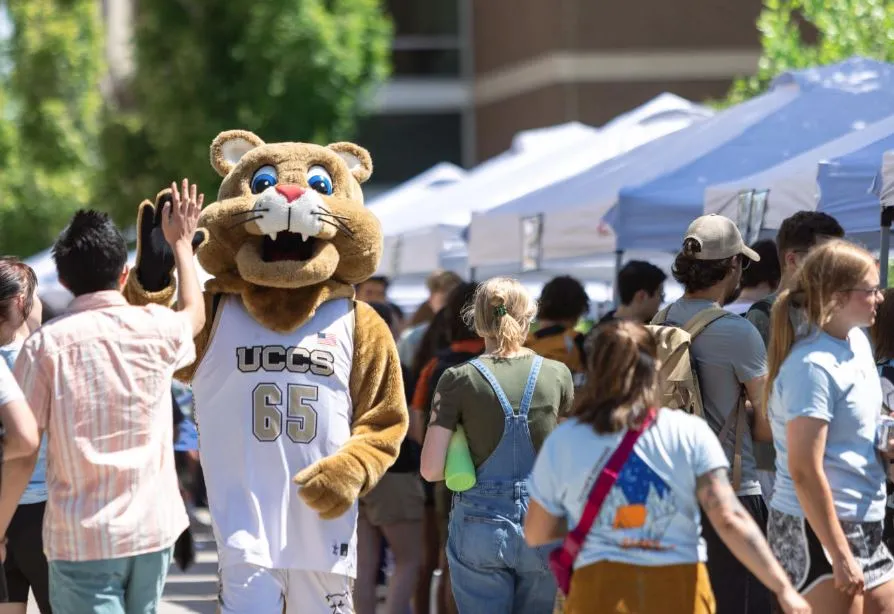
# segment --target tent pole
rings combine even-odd
[[[614,307],[617,308],[620,304],[620,298],[618,282],[618,275],[622,267],[623,261],[623,250],[615,250],[615,271],[613,287],[613,295]]]
[[[888,288],[888,274],[889,252],[891,228],[894,223],[894,205],[882,206],[881,217],[880,258],[880,284],[882,288]]]

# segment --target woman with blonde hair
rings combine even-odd
[[[818,613],[893,612],[894,608],[894,560],[882,540],[885,499],[885,463],[879,450],[887,447],[888,441],[876,441],[882,404],[881,387],[869,341],[862,328],[872,326],[880,299],[878,266],[870,253],[846,241],[833,240],[815,248],[807,255],[797,273],[778,297],[771,312],[768,385],[766,393],[776,452],[777,481],[770,505],[768,536],[772,548],[794,584]],[[789,316],[791,307],[801,309],[806,321],[801,330],[795,331]]]
[[[576,399],[572,416],[549,435],[541,450],[530,479],[531,502],[525,524],[527,543],[538,547],[562,538],[577,545],[569,550],[574,570],[564,612],[572,614],[623,612],[675,614],[710,614],[717,610],[706,566],[707,548],[702,535],[700,504],[717,533],[738,559],[777,596],[784,612],[810,612],[772,555],[759,526],[741,504],[728,480],[729,462],[716,436],[704,420],[685,412],[660,408],[658,348],[655,338],[643,325],[630,321],[613,321],[597,327],[589,343],[586,383]]]
[[[422,453],[421,473],[429,481],[443,480],[449,441],[459,425],[464,427],[478,482],[469,490],[454,494],[448,530],[447,555],[456,605],[460,614],[471,614],[486,606],[492,613],[547,614],[552,611],[557,587],[547,565],[546,552],[527,547],[521,530],[529,502],[526,482],[541,443],[555,427],[559,415],[568,411],[573,401],[572,375],[565,364],[543,358],[522,347],[537,311],[536,303],[520,283],[510,278],[494,278],[480,285],[466,311],[467,320],[485,342],[485,353],[472,361],[449,368],[440,376],[432,403],[431,418]]]

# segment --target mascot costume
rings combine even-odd
[[[353,285],[368,279],[378,267],[383,241],[379,222],[364,206],[360,184],[370,176],[373,166],[367,150],[348,142],[325,146],[302,143],[267,144],[250,132],[231,131],[220,134],[211,145],[211,164],[223,178],[216,201],[203,209],[195,242],[199,263],[214,278],[205,283],[206,325],[195,340],[197,361],[176,376],[193,385],[201,456],[220,561],[220,610],[226,614],[332,614],[353,612],[351,590],[356,571],[357,499],[371,490],[394,461],[407,430],[408,418],[398,354],[389,328],[369,305],[354,300]],[[160,209],[171,192],[167,190],[140,205],[137,263],[124,289],[131,304],[171,304],[175,295],[174,260],[160,230]]]

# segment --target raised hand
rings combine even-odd
[[[137,223],[138,229],[138,241],[136,265],[135,269],[139,282],[146,291],[155,292],[162,290],[170,285],[175,262],[173,251],[165,236],[162,224],[165,205],[172,206],[174,202],[174,193],[177,184],[172,184],[173,189],[169,188],[159,193],[154,204],[147,200],[140,204]],[[198,229],[193,233],[192,246],[195,251],[206,239],[206,230]],[[189,187],[188,180],[184,179],[184,194],[190,195],[196,186]],[[179,202],[183,203],[183,196],[178,193]],[[196,204],[200,207],[200,201],[196,198]],[[193,200],[187,197],[187,202]]]
[[[172,198],[170,202],[165,203],[162,209],[162,231],[167,242],[172,248],[179,242],[191,243],[195,237],[199,216],[204,199],[204,194],[197,195],[197,188],[195,184],[190,187],[187,179],[183,179],[183,195],[178,191],[176,183],[172,183],[171,190]]]

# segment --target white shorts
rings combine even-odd
[[[350,577],[338,574],[300,570],[268,569],[245,563],[220,569],[219,601],[221,614],[353,614],[353,581]]]

